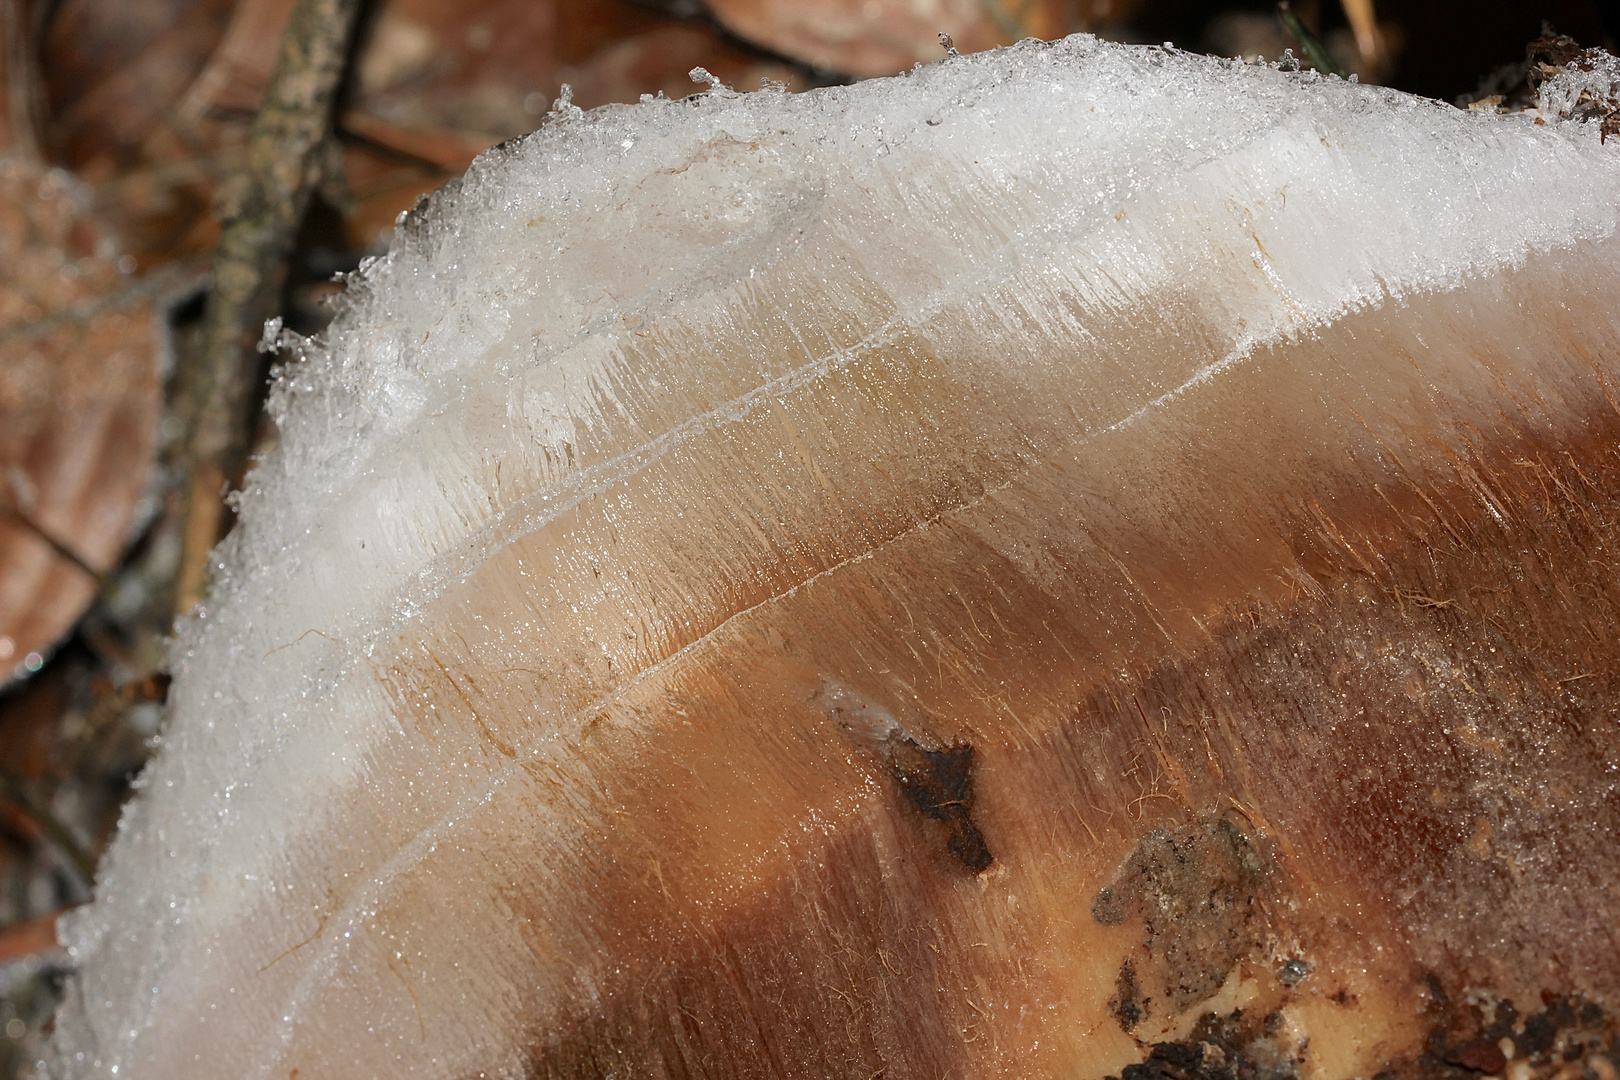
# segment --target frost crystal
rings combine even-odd
[[[1595,49],[1585,51],[1542,81],[1537,90],[1537,107],[1548,116],[1566,118],[1588,111],[1606,116],[1620,110],[1620,59],[1602,50]]]

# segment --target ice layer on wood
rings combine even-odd
[[[211,602],[182,638],[165,742],[100,877],[97,902],[63,928],[80,968],[58,1023],[50,1075],[184,1078],[707,1076],[1061,1077],[1470,1075],[1600,1053],[1616,1003],[1616,602],[1620,158],[1591,125],[1483,115],[1333,79],[1078,38],[937,63],[905,77],[801,95],[726,93],[556,116],[539,134],[491,153],[404,224],[391,252],[351,282],[343,314],[279,376],[280,448],[251,475],[240,528],[219,554]]]

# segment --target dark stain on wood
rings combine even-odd
[[[974,749],[970,744],[956,744],[937,750],[927,749],[909,735],[898,732],[885,741],[884,755],[887,771],[898,785],[907,802],[925,817],[944,826],[946,851],[972,873],[981,873],[993,864],[994,858],[981,831],[972,816],[972,772]]]
[[[1123,1031],[1129,1033],[1144,1019],[1150,1015],[1151,999],[1142,996],[1133,962],[1128,958],[1122,962],[1116,981],[1116,994],[1109,1002],[1109,1010]]]
[[[1280,1018],[1273,1015],[1262,1017],[1239,1010],[1226,1014],[1206,1013],[1186,1039],[1153,1044],[1143,1062],[1126,1066],[1120,1077],[1108,1080],[1291,1080],[1297,1075],[1299,1062],[1278,1037],[1281,1030]]]

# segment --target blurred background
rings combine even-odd
[[[295,0],[0,0],[0,664],[0,1078],[30,1075],[68,960],[54,944],[55,916],[88,898],[91,875],[139,769],[161,740],[164,646],[176,618],[193,612],[201,594],[202,554],[230,524],[228,509],[187,538],[187,439],[200,410],[193,384],[212,257],[241,188],[248,128],[264,97]],[[276,303],[289,329],[307,336],[323,327],[337,275],[386,248],[396,217],[494,143],[535,130],[568,84],[581,107],[698,91],[688,73],[699,66],[740,91],[775,82],[794,92],[894,73],[942,58],[941,32],[962,52],[1085,30],[1108,38],[1256,59],[1283,55],[1458,104],[1524,85],[1526,46],[1548,24],[1584,45],[1613,47],[1614,8],[1582,0],[1296,0],[1285,16],[1276,5],[1170,0],[365,0],[350,46],[329,134],[311,158],[314,192],[296,228]],[[262,453],[276,433],[255,413],[243,443]]]

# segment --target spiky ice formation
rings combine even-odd
[[[799,96],[715,94],[567,116],[483,160],[403,227],[392,252],[350,284],[344,313],[280,378],[281,446],[253,474],[206,613],[182,637],[165,744],[102,872],[95,903],[63,928],[80,969],[59,1020],[50,1075],[61,1077],[977,1076],[1102,1077],[1153,1054],[1327,1079],[1490,1059],[1520,1028],[1472,1030],[1464,1000],[1562,1001],[1599,1028],[1616,989],[1614,642],[1615,403],[1620,163],[1591,127],[1482,115],[1332,79],[1077,38],[942,62],[905,77]]]

